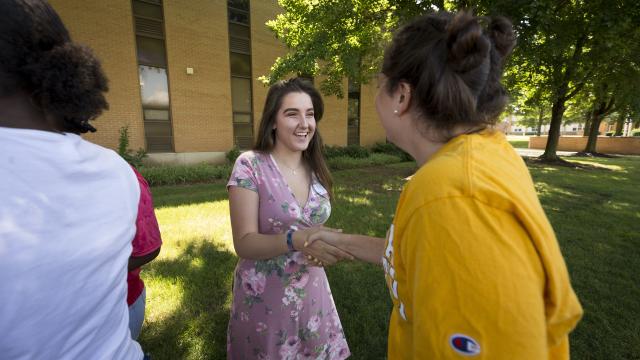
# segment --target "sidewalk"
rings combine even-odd
[[[527,157],[537,157],[543,154],[545,150],[538,149],[534,149],[516,148],[516,149],[520,156]],[[570,156],[576,154],[576,152],[562,151],[556,151],[557,155],[564,156]]]

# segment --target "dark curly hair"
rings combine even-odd
[[[311,82],[303,78],[298,77],[287,80],[282,80],[277,82],[270,87],[267,94],[260,124],[254,150],[261,152],[271,152],[275,146],[276,137],[273,127],[276,122],[278,112],[281,108],[284,97],[290,93],[306,93],[310,98],[313,105],[315,122],[319,123],[323,116],[324,110],[324,104],[321,95]],[[333,198],[332,187],[332,178],[322,152],[324,144],[317,126],[316,129],[307,149],[303,151],[302,155],[304,160],[308,163],[322,185],[326,188],[329,193],[331,198]]]
[[[85,133],[96,129],[88,123],[109,107],[103,93],[108,90],[107,81],[99,62],[88,47],[72,42],[69,33],[53,8],[45,0],[1,0],[0,5],[0,96],[7,96],[23,91],[30,95],[33,102],[46,113],[51,115],[60,122],[64,131],[76,133]]]
[[[506,105],[508,97],[500,82],[504,61],[513,48],[516,41],[511,23],[505,17],[495,17],[490,19],[485,30],[480,24],[487,19],[477,17],[463,11],[456,14],[441,12],[419,17],[398,30],[385,53],[381,72],[387,77],[386,90],[390,93],[403,81],[408,83],[412,89],[411,106],[423,116],[423,125],[436,131],[437,136],[448,140],[453,136],[452,131],[455,127],[461,125],[476,129],[481,129],[493,124]]]

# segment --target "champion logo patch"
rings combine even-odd
[[[474,356],[480,354],[481,350],[480,346],[477,341],[470,337],[466,335],[460,334],[455,334],[450,337],[449,342],[451,347],[458,353],[462,355],[469,356]]]

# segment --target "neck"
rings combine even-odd
[[[284,149],[277,144],[272,151],[272,154],[283,164],[291,169],[298,169],[302,164],[302,151],[291,151],[287,149]]]
[[[416,161],[418,166],[422,166],[432,158],[435,153],[447,143],[453,139],[461,135],[477,132],[479,129],[467,126],[460,126],[453,129],[451,138],[445,141],[438,141],[430,138],[424,135],[419,131],[414,131],[412,136],[408,136],[407,151]]]
[[[0,127],[37,130],[56,132],[63,132],[62,127],[52,118],[48,116],[38,107],[31,102],[29,96],[23,92],[19,92],[5,97],[0,97]]]

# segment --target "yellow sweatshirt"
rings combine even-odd
[[[582,309],[571,286],[567,270],[555,236],[536,195],[532,180],[526,166],[501,133],[486,132],[456,137],[439,150],[407,183],[400,197],[393,224],[389,232],[383,263],[394,306],[390,322],[388,345],[389,359],[449,359],[466,358],[500,360],[569,359],[568,335],[582,316]]]

